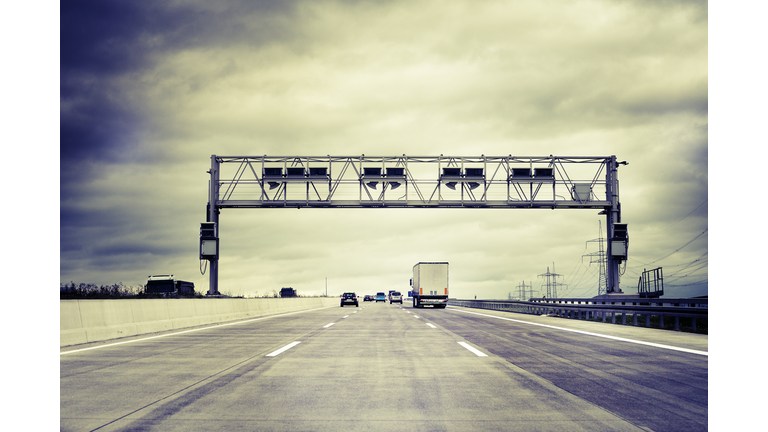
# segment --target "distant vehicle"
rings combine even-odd
[[[364,302],[367,301],[372,301],[374,300],[373,296],[369,295],[365,295],[364,298]]]
[[[413,277],[411,281],[413,300],[413,307],[422,307],[426,305],[431,305],[436,308],[443,308],[447,307],[448,297],[449,275],[447,262],[419,262],[413,268]]]
[[[346,304],[354,304],[357,308],[359,305],[358,300],[356,295],[352,292],[346,292],[348,293],[343,293],[341,297],[341,302],[340,306],[342,307]]]
[[[382,301],[386,303],[387,299],[387,298],[384,292],[378,292],[375,299],[376,302]]]
[[[403,302],[402,296],[400,292],[396,291],[394,291],[390,293],[390,304],[394,303],[398,303],[402,304]]]
[[[194,283],[175,279],[173,275],[150,275],[144,289],[146,294],[160,295],[165,297],[182,295],[183,296],[189,296],[194,295]]]
[[[285,288],[281,288],[280,295],[281,298],[287,298],[298,297],[298,294],[296,290],[292,288],[288,287],[283,287]]]

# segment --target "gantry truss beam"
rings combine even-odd
[[[617,162],[616,157],[552,156],[432,156],[212,156],[211,161],[207,222],[218,225],[220,210],[226,208],[477,208],[600,209],[607,219],[607,293],[619,293],[619,264],[626,259],[627,238],[626,225],[621,223],[617,169],[623,162]],[[210,260],[210,294],[218,294],[218,252]]]
[[[538,157],[492,156],[469,157],[460,156],[220,156],[212,155],[212,203],[214,209],[231,208],[316,207],[349,208],[387,207],[392,208],[548,208],[605,209],[611,206],[606,185],[611,157],[545,156]]]

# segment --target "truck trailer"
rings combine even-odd
[[[175,279],[173,275],[151,275],[148,279],[145,289],[146,294],[158,295],[166,297],[171,296],[189,296],[194,295],[194,283]]]
[[[449,289],[449,275],[447,262],[421,262],[413,266],[413,277],[411,280],[413,303],[413,307],[422,307],[426,305],[431,305],[436,308],[444,308],[447,306]]]

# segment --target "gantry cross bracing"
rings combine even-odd
[[[211,161],[207,222],[218,225],[220,210],[227,208],[519,208],[546,209],[600,209],[606,217],[607,237],[616,241],[609,241],[607,249],[607,293],[619,293],[619,264],[626,259],[627,240],[626,225],[621,226],[617,167],[627,162],[617,162],[616,156],[591,157],[581,156],[405,156],[211,156]],[[215,256],[207,257],[211,265],[209,294],[218,294],[218,251]]]
[[[515,208],[568,208],[601,209],[610,207],[604,178],[612,157],[567,157],[551,156],[535,157],[489,156],[472,157],[450,156],[214,156],[212,160],[212,198],[215,208],[308,207],[389,207],[393,208],[428,207]]]

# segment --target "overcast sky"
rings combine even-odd
[[[663,267],[667,297],[708,295],[708,9],[703,1],[453,1],[175,1],[171,2],[101,1],[61,2],[60,19],[60,282],[141,285],[149,275],[171,273],[207,293],[209,274],[202,275],[198,252],[199,223],[205,221],[210,155],[339,156],[370,155],[615,156],[630,165],[619,167],[622,218],[630,230],[629,258],[621,280],[623,292],[635,293],[642,269]],[[235,295],[265,295],[289,286],[306,295],[325,293],[336,295],[348,290],[366,294],[392,289],[407,291],[413,265],[420,261],[449,261],[452,298],[509,298],[523,282],[539,296],[545,292],[543,273],[557,271],[559,297],[591,297],[598,293],[598,268],[589,255],[597,252],[598,224],[606,221],[593,210],[458,210],[226,209],[221,212],[220,292]]]

